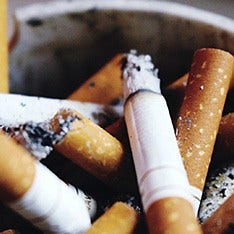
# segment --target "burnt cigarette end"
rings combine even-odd
[[[53,150],[53,146],[59,142],[63,139],[70,129],[71,124],[77,119],[80,119],[77,116],[69,115],[64,118],[61,114],[58,118],[58,127],[55,132],[52,128],[49,121],[42,122],[38,123],[30,121],[16,126],[1,126],[1,129],[13,138],[20,144],[24,146],[29,152],[39,160],[44,158]]]

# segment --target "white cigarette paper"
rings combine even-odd
[[[123,106],[106,105],[102,105],[94,103],[83,102],[67,100],[55,99],[22,95],[14,94],[0,94],[0,125],[14,125],[23,123],[31,121],[34,122],[42,122],[51,118],[62,108],[68,109],[67,108],[73,109],[77,111],[88,118],[92,121],[99,125],[104,126],[112,122],[119,117],[123,116]]]
[[[149,55],[143,55],[137,56],[134,51],[126,56],[127,61],[123,70],[124,92],[125,104],[124,113],[134,161],[142,201],[145,211],[157,200],[168,197],[181,197],[191,202],[191,197],[189,191],[189,185],[188,181],[176,140],[173,127],[166,102],[160,91],[160,82],[157,76],[157,70],[154,69],[154,66]]]
[[[83,199],[72,186],[69,186],[62,181],[43,165],[38,162],[36,164],[36,172],[34,181],[31,187],[23,196],[23,197],[14,202],[8,203],[8,206],[28,220],[45,233],[71,233],[82,234],[90,227],[91,223],[87,207]]]

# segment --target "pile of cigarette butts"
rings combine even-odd
[[[79,87],[65,100],[54,99],[16,94],[0,94],[1,105],[0,110],[0,200],[2,204],[26,220],[43,233],[128,234],[138,233],[163,234],[233,233],[234,219],[234,166],[233,162],[234,144],[234,111],[233,107],[234,77],[234,57],[229,52],[214,48],[202,48],[194,51],[190,71],[174,82],[162,86],[158,74],[158,70],[153,63],[150,55],[142,55],[133,50],[125,54],[118,54]],[[99,214],[99,199],[83,189],[65,181],[42,161],[53,157],[51,152],[57,152],[73,164],[76,170],[83,170],[96,180],[117,193],[139,196],[140,203],[137,207],[130,203],[117,198]],[[13,225],[2,233],[18,233],[17,227]]]

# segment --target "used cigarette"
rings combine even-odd
[[[66,119],[70,116],[75,119],[71,124],[70,129],[61,141],[58,142],[55,146],[56,150],[57,150],[72,161],[93,175],[100,179],[109,180],[108,176],[117,170],[123,159],[123,154],[124,152],[122,144],[114,137],[106,131],[79,113],[71,110],[63,109],[54,116],[51,122],[51,130],[57,132],[61,132],[61,126],[60,122]]]
[[[13,229],[8,229],[6,230],[5,230],[1,232],[0,233],[1,234],[18,234],[20,233]]]
[[[82,85],[69,96],[68,99],[75,100],[105,104],[115,103],[122,99],[122,91],[121,68],[121,62],[124,54],[117,54],[103,67],[96,73],[91,77]]]
[[[201,223],[205,223],[207,219],[212,216],[215,211],[234,193],[234,163],[230,163],[232,164],[226,164],[219,168],[211,172],[211,175],[208,176],[206,184],[204,188],[203,194],[198,214],[198,217]]]
[[[56,176],[48,169],[40,163],[35,161],[28,152],[11,138],[0,132],[0,200],[44,232],[57,233],[84,233],[90,226],[90,219],[87,208],[84,201],[77,193],[73,187],[66,184]]]
[[[234,232],[233,223],[234,225],[234,194],[231,195],[218,209],[202,226],[203,233],[206,234],[217,234],[230,233],[230,234]]]
[[[166,102],[164,98],[161,94],[160,85],[160,81],[157,76],[157,71],[154,66],[149,55],[143,55],[137,56],[134,50],[126,55],[126,62],[123,66],[123,73],[124,97],[125,101],[124,114],[136,171],[139,189],[150,233],[181,233],[202,233],[197,221],[191,203],[191,197],[189,193],[189,184],[180,154]]]
[[[110,234],[108,233],[117,234],[133,234],[136,229],[138,223],[139,215],[133,208],[123,202],[116,202],[100,217],[93,223],[91,227],[86,233],[87,234]]]
[[[5,93],[9,92],[8,69],[8,53],[7,34],[7,0],[1,0],[0,3],[0,61],[1,65],[0,70],[0,91],[1,93]]]
[[[112,123],[117,119],[123,116],[123,107],[119,106],[97,104],[86,102],[46,98],[14,94],[0,94],[0,125],[14,125],[23,123],[31,121],[36,122],[42,122],[47,120],[51,118],[62,108],[70,108],[75,110],[82,114],[97,124],[103,127],[107,126]]]
[[[222,117],[219,128],[217,138],[217,144],[216,144],[219,151],[222,152],[222,156],[224,154],[233,154],[234,152],[234,112],[232,113],[230,113]]]
[[[197,209],[199,206],[201,197],[215,142],[220,122],[225,101],[232,74],[234,61],[233,56],[229,53],[218,49],[204,48],[196,51],[194,55],[183,102],[179,112],[179,116],[177,120],[177,124],[176,128],[178,144],[191,187],[191,192],[194,197],[195,202],[197,199]]]

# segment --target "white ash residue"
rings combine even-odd
[[[208,181],[205,187],[203,196],[201,204],[199,211],[199,218],[201,222],[202,223],[206,221],[224,202],[226,200],[233,194],[234,194],[234,165],[232,162],[232,164],[222,168],[215,172]]]
[[[20,144],[26,148],[33,156],[39,160],[44,158],[53,150],[53,146],[59,142],[63,139],[70,129],[71,123],[78,118],[71,115],[65,118],[62,115],[58,117],[59,123],[59,132],[56,132],[50,129],[50,125],[49,121],[46,121],[38,123],[30,121],[22,124],[18,124],[15,126],[12,125],[8,126],[0,126],[1,129],[12,137]]]
[[[137,53],[135,50],[131,50],[130,53],[126,54],[122,69],[123,69],[123,73],[122,74],[125,85],[124,86],[124,98],[126,99],[129,95],[134,93],[140,90],[150,90],[159,93],[161,93],[160,86],[160,81],[158,77],[158,70],[154,65],[152,62],[151,56],[149,55],[137,55]]]

